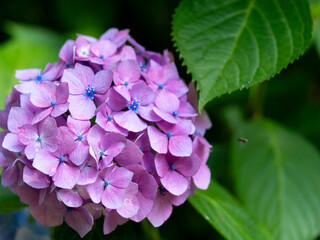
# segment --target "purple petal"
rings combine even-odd
[[[95,183],[90,184],[87,186],[87,190],[90,197],[93,202],[98,204],[99,203],[101,202],[101,198],[104,190],[105,184],[105,182],[99,178],[98,178]]]
[[[108,70],[101,70],[96,74],[94,78],[93,85],[95,89],[96,93],[101,94],[102,94],[106,93],[109,88],[110,88],[112,81],[113,74],[112,71]]]
[[[52,81],[58,79],[61,75],[65,65],[63,61],[57,61],[59,62],[52,63],[48,63],[44,70],[42,75],[42,79],[46,81]]]
[[[163,153],[163,154],[167,153],[168,149],[168,137],[164,134],[162,133],[154,127],[153,126],[149,126],[147,130],[150,142],[152,149],[159,153]]]
[[[30,100],[35,106],[43,108],[50,107],[52,102],[56,102],[56,91],[57,87],[54,83],[48,82],[46,82],[46,83],[38,85],[37,88],[34,89],[30,97]]]
[[[13,133],[7,133],[3,141],[2,146],[4,148],[8,149],[10,151],[15,152],[19,152],[23,150],[24,146],[20,141],[18,135]]]
[[[174,162],[176,169],[178,172],[185,176],[193,176],[196,174],[200,167],[201,162],[197,155],[193,153],[192,153],[190,157],[186,157],[174,158],[175,161]]]
[[[158,95],[156,99],[156,105],[161,111],[169,113],[174,113],[172,112],[177,111],[180,105],[180,101],[179,101],[178,97],[173,94],[169,92],[163,91],[161,91]]]
[[[153,110],[154,106],[152,103],[146,106],[140,106],[138,111],[140,116],[146,120],[149,121],[156,122],[161,120],[161,116],[160,118]]]
[[[29,210],[31,214],[42,226],[53,227],[61,225],[63,222],[63,217],[61,216],[56,216],[54,210],[42,204],[42,205],[29,206]]]
[[[119,112],[114,115],[114,118],[117,124],[126,129],[133,132],[139,132],[147,128],[147,124],[137,116],[137,114],[132,110],[126,110],[128,111]]]
[[[163,154],[159,154],[157,153],[155,157],[155,165],[157,172],[160,177],[164,177],[169,170],[170,168],[170,166],[167,160],[167,156]]]
[[[127,61],[123,61],[118,65],[117,72],[121,82],[115,82],[116,85],[120,84],[124,84],[126,81],[131,84],[136,82],[139,80],[141,73],[140,67],[139,66],[137,62],[133,60],[125,60]]]
[[[126,218],[130,218],[134,216],[138,213],[139,207],[139,202],[136,196],[125,197],[123,205],[119,208],[118,207],[117,211],[122,217]]]
[[[162,225],[170,216],[172,212],[173,208],[171,204],[168,199],[159,192],[158,192],[154,200],[153,207],[151,211],[148,215],[147,217],[148,219],[154,227],[158,227]]]
[[[116,45],[109,40],[99,40],[99,41],[92,43],[91,46],[90,50],[91,50],[93,54],[100,58],[107,58],[110,56],[111,56],[116,53],[117,47]]]
[[[108,98],[107,102],[110,108],[114,111],[120,111],[125,108],[127,107],[127,100],[113,88],[111,88],[108,92]]]
[[[120,189],[115,187],[110,184],[111,185],[106,186],[106,187],[102,195],[101,201],[104,206],[110,209],[116,209],[122,206],[123,205],[126,194],[126,190],[124,189]]]
[[[188,92],[188,88],[184,82],[183,80],[179,79],[180,80],[176,79],[178,80],[172,80],[166,83],[165,88],[168,92],[169,91],[174,94],[179,98]]]
[[[82,205],[81,207],[74,209],[73,209],[69,212],[67,212],[65,218],[65,222],[80,235],[81,239],[82,238],[92,229],[93,223],[93,218],[89,211],[84,207]]]
[[[174,195],[178,196],[182,194],[187,190],[188,186],[189,183],[187,179],[177,172],[173,170],[169,170],[164,176],[160,178],[160,180],[162,184],[168,191]]]
[[[40,189],[48,187],[50,185],[50,181],[49,177],[41,172],[37,171],[39,170],[29,168],[27,165],[24,167],[23,174],[23,181],[30,186],[37,189]]]
[[[95,114],[96,107],[93,101],[88,96],[80,95],[74,95],[76,96],[70,95],[69,98],[69,104],[70,102],[69,108],[71,115],[73,118],[81,120],[88,120],[92,118]]]
[[[56,94],[56,102],[60,104],[64,103],[68,100],[69,94],[69,88],[67,83],[63,82],[57,87]]]
[[[72,152],[75,147],[75,142],[71,133],[67,127],[66,126],[62,126],[58,128],[58,132],[57,137],[59,145],[59,151],[60,155],[64,156],[70,154],[68,153]]]
[[[125,148],[115,157],[116,162],[122,166],[126,166],[140,163],[142,159],[143,155],[143,154],[137,145],[132,142],[129,139],[128,141],[127,139]]]
[[[132,220],[136,222],[140,222],[141,221],[145,218],[146,218],[148,214],[149,214],[152,209],[153,205],[153,200],[145,198],[139,191],[136,196],[137,200],[138,198],[139,208],[137,214],[130,218]]]
[[[74,60],[74,53],[75,41],[73,40],[67,40],[62,47],[59,52],[59,56],[66,64],[71,65],[73,64]]]
[[[52,117],[57,117],[65,113],[65,111],[66,113],[69,107],[69,103],[67,101],[67,103],[56,105],[54,106],[52,111],[51,114]]]
[[[131,100],[136,99],[140,100],[140,103],[142,106],[147,105],[153,101],[154,96],[153,92],[151,88],[147,87],[146,83],[142,81],[140,81],[133,85],[133,86],[129,91],[131,96]]]
[[[8,167],[3,169],[2,171],[1,182],[2,186],[7,187],[13,186],[18,184],[19,178],[19,170],[18,166],[14,166],[12,167]]]
[[[58,159],[51,153],[45,150],[39,150],[36,155],[33,161],[33,167],[37,169],[43,173],[49,175],[49,176],[53,176],[56,172],[57,168],[59,164],[59,159]]]
[[[199,188],[205,190],[207,189],[210,183],[211,179],[211,173],[209,167],[207,165],[203,164],[204,165],[201,165],[197,173],[193,177],[194,184]]]
[[[175,156],[186,157],[191,155],[192,151],[192,142],[189,136],[184,136],[180,135],[178,136],[172,136],[169,140],[169,147],[168,147],[171,154]]]
[[[68,116],[67,124],[70,130],[77,136],[82,135],[89,130],[91,125],[90,121],[83,120],[79,120],[75,119],[70,116]]]
[[[71,153],[69,155],[70,161],[72,161],[75,165],[79,166],[84,163],[87,158],[89,155],[89,146],[80,141],[76,141],[75,147]]]
[[[68,165],[68,164],[61,162],[63,163],[60,163],[55,174],[52,179],[53,179],[55,186],[62,188],[68,189],[72,189],[75,185],[80,175],[80,169],[77,167]]]
[[[174,124],[177,124],[178,122],[178,121],[173,114],[173,112],[171,113],[165,112],[161,110],[156,107],[154,107],[153,110],[156,115],[160,118],[166,121],[167,122]]]
[[[20,80],[27,81],[30,79],[35,79],[39,76],[41,75],[41,69],[26,69],[22,70],[16,70],[15,74],[15,78],[16,78]]]
[[[26,124],[18,129],[18,135],[21,143],[27,145],[31,143],[36,142],[38,137],[39,137],[38,132],[38,128],[37,130],[36,126],[30,124]]]
[[[16,133],[18,132],[18,128],[26,124],[30,124],[33,119],[33,114],[29,111],[25,109],[23,109],[19,107],[12,107],[10,111],[8,117],[8,128],[11,132]]]
[[[62,189],[57,192],[57,198],[61,201],[67,206],[69,207],[76,208],[81,206],[83,202],[82,198],[79,196],[78,192],[73,190],[67,189]]]
[[[45,110],[39,111],[35,114],[35,116],[32,121],[32,124],[35,124],[43,120],[47,117],[52,113],[53,109],[54,108],[50,107],[46,109]]]
[[[172,129],[169,131],[173,134],[171,135],[188,135],[192,134],[192,127],[193,125],[191,121],[189,120],[183,120],[179,121],[179,124],[174,125]]]
[[[94,183],[96,181],[99,174],[99,172],[93,167],[85,166],[81,171],[81,173],[77,183],[79,185],[85,185]]]
[[[110,233],[114,230],[115,230],[117,226],[123,224],[126,220],[126,219],[122,217],[114,210],[109,212],[108,212],[104,219],[103,231],[105,235]]]
[[[116,167],[116,170],[111,174],[109,182],[112,186],[123,189],[128,187],[132,179],[133,175],[133,173],[125,168],[123,167]]]

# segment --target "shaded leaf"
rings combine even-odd
[[[290,240],[295,240],[314,239],[320,232],[320,183],[319,179],[320,163],[320,156],[315,147],[300,136],[287,130],[272,122],[266,120],[258,122],[246,124],[239,129],[234,136],[243,135],[250,141],[246,144],[242,144],[238,142],[234,141],[232,147],[232,153],[233,169],[235,180],[236,191],[250,213],[265,225],[273,234],[275,239]]]

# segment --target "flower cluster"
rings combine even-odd
[[[8,187],[27,204],[33,217],[43,225],[51,227],[60,225],[64,221],[82,237],[90,231],[96,218],[104,217],[104,234],[108,234],[129,219],[138,222],[146,218],[156,227],[160,226],[169,218],[173,207],[182,204],[197,188],[206,189],[210,181],[210,171],[206,164],[211,145],[202,137],[211,124],[205,112],[200,116],[197,111],[196,100],[196,92],[192,84],[188,87],[179,77],[172,55],[166,50],[163,54],[147,51],[130,36],[128,30],[109,29],[98,39],[80,34],[75,41],[67,40],[59,52],[60,61],[47,65],[44,70],[36,69],[17,70],[15,76],[19,80],[19,84],[14,86],[12,93],[7,96],[4,110],[0,111],[0,125],[5,131],[0,134],[1,147],[0,164],[3,168],[2,175],[2,185]]]

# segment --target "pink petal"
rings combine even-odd
[[[94,80],[92,85],[94,86],[96,93],[101,94],[102,94],[106,93],[109,88],[110,88],[112,81],[113,74],[112,71],[108,70],[101,70],[95,75]]]
[[[172,80],[166,83],[165,88],[165,90],[169,91],[174,94],[179,98],[188,92],[188,88],[185,83],[180,79],[176,79],[178,80]]]
[[[54,211],[46,206],[42,205],[37,205],[33,206],[29,206],[29,210],[31,214],[42,226],[53,227],[61,225],[63,222],[63,217],[61,216],[56,216]]]
[[[24,168],[23,173],[23,181],[30,186],[37,189],[40,189],[48,187],[50,184],[50,180],[48,176],[39,171],[35,169],[28,168],[27,164]]]
[[[2,171],[1,182],[2,186],[7,187],[13,186],[18,184],[19,178],[19,170],[18,166],[14,166],[12,167],[8,167],[3,169]]]
[[[75,147],[71,153],[69,155],[70,161],[72,161],[75,165],[79,166],[84,163],[87,158],[89,155],[89,146],[80,141],[76,141]]]
[[[140,77],[141,73],[140,67],[139,66],[137,62],[133,60],[125,60],[127,61],[123,61],[118,65],[117,72],[121,81],[121,83],[116,82],[115,84],[122,84],[126,81],[129,83],[133,83],[138,81]]]
[[[177,135],[179,136],[172,136],[169,140],[169,150],[171,154],[175,156],[186,157],[191,155],[192,151],[192,142],[189,136],[183,136]]]
[[[137,115],[133,110],[129,110],[127,111],[119,112],[114,115],[114,119],[118,125],[119,124],[122,127],[130,131],[135,132],[139,132],[147,128],[147,124],[137,116]]]
[[[116,209],[120,207],[121,207],[124,202],[124,199],[126,195],[126,190],[124,189],[120,189],[115,187],[110,184],[105,188],[105,189],[102,195],[101,201],[104,206],[110,209]]]
[[[153,126],[149,126],[147,130],[150,142],[152,149],[159,153],[163,153],[163,154],[167,153],[168,149],[168,137],[164,134],[162,133],[154,127]]]
[[[126,107],[127,107],[127,100],[120,94],[114,89],[116,88],[110,88],[110,90],[108,92],[108,98],[107,102],[110,108],[114,111],[120,111]]]
[[[74,58],[74,53],[75,41],[73,40],[67,40],[62,47],[59,52],[59,57],[68,65],[69,65],[73,64]]]
[[[126,166],[140,163],[142,159],[143,155],[143,154],[137,145],[132,142],[129,139],[128,141],[127,139],[125,148],[115,157],[116,162],[122,166]]]
[[[129,91],[131,95],[131,99],[136,99],[140,100],[140,104],[143,105],[147,105],[153,101],[154,96],[153,92],[151,88],[147,87],[146,83],[142,81],[140,81],[133,85],[133,86]]]
[[[35,79],[39,76],[41,75],[41,69],[38,69],[32,68],[30,69],[16,70],[15,74],[15,78],[19,79],[20,80],[28,81],[30,79]]]
[[[74,209],[71,210],[71,212],[67,212],[65,218],[65,222],[80,235],[81,239],[82,238],[92,229],[93,223],[93,218],[89,211],[84,207],[82,205],[81,207]]]
[[[86,84],[83,80],[82,82],[82,77],[80,73],[75,69],[66,69],[63,74],[62,79],[61,77],[61,82],[65,82],[68,83],[70,94],[84,94],[86,90],[88,84]]]
[[[166,121],[167,122],[174,124],[177,124],[178,123],[178,119],[174,117],[173,113],[171,113],[165,112],[161,110],[156,107],[154,107],[153,110],[156,115],[160,118]]]
[[[28,124],[21,127],[18,130],[18,135],[21,143],[27,145],[36,141],[39,136],[38,134],[38,130],[34,125]]]
[[[155,157],[155,165],[157,172],[160,177],[164,177],[169,170],[170,168],[170,166],[167,160],[167,156],[163,154],[159,154],[157,153]]]
[[[58,159],[51,153],[45,150],[39,150],[34,158],[32,166],[40,171],[45,174],[52,176],[56,173],[57,168],[59,164],[59,159]]]
[[[69,107],[69,103],[67,101],[67,103],[56,105],[54,106],[52,111],[51,114],[52,117],[57,117],[65,113],[65,111],[66,113]]]
[[[69,128],[76,136],[81,135],[88,131],[89,130],[91,125],[90,121],[86,120],[79,120],[75,119],[68,115],[67,124]]]
[[[24,145],[20,142],[18,135],[13,133],[7,133],[3,141],[2,146],[4,148],[10,151],[15,152],[19,152],[23,150],[24,149]]]
[[[186,176],[194,176],[198,171],[200,167],[201,162],[199,158],[196,154],[192,153],[190,157],[185,157],[173,158],[175,159],[174,164],[176,167],[176,171],[177,171],[183,175]]]
[[[156,105],[161,111],[169,113],[174,113],[172,112],[177,111],[180,105],[180,101],[179,101],[178,97],[171,93],[166,91],[161,91],[158,95],[156,99]]]
[[[52,113],[53,109],[54,108],[50,107],[46,109],[41,111],[38,111],[32,121],[32,124],[35,124],[43,120],[47,117]]]
[[[43,108],[50,107],[52,102],[56,102],[56,91],[57,87],[54,83],[48,82],[46,82],[46,83],[38,85],[37,88],[34,89],[30,97],[30,100],[35,106]]]
[[[95,114],[96,107],[93,101],[89,97],[82,95],[74,95],[76,96],[70,95],[69,98],[69,104],[70,102],[69,108],[71,115],[73,118],[81,120],[88,120],[92,118]]]
[[[204,165],[201,165],[197,173],[193,176],[193,180],[196,186],[197,187],[201,189],[206,190],[208,187],[210,183],[211,179],[211,173],[209,167],[207,165],[203,164]]]
[[[117,226],[122,224],[127,221],[126,220],[126,219],[122,217],[114,210],[109,212],[108,212],[104,219],[103,231],[105,235],[110,233],[114,230],[115,230]]]
[[[115,171],[111,174],[109,182],[112,186],[123,189],[128,187],[132,179],[133,175],[133,173],[125,168],[123,167],[117,167]]]
[[[136,222],[140,222],[141,221],[145,218],[146,218],[148,214],[149,214],[152,209],[153,205],[153,200],[145,198],[139,191],[136,196],[138,200],[139,206],[139,208],[137,214],[130,218],[132,220]]]
[[[115,53],[117,49],[116,45],[109,40],[99,40],[99,41],[92,43],[91,46],[90,50],[91,50],[93,54],[100,58],[102,56],[104,57],[102,58],[107,58]]]
[[[60,104],[64,103],[68,100],[69,94],[69,88],[67,83],[63,82],[57,87],[56,94],[56,102]]]
[[[170,216],[172,212],[173,208],[171,204],[168,199],[159,192],[158,192],[154,200],[153,207],[151,211],[148,215],[147,217],[148,219],[154,227],[158,227],[162,225]]]
[[[69,164],[64,163],[60,163],[55,174],[52,179],[53,179],[55,186],[62,188],[68,189],[72,189],[75,185],[80,175],[80,170],[78,167],[67,165]]]
[[[98,204],[99,203],[101,202],[101,198],[104,190],[105,184],[103,180],[100,179],[102,178],[98,178],[95,183],[90,184],[87,186],[87,190],[90,197],[93,202]]]
[[[154,106],[152,103],[146,106],[140,106],[138,110],[139,115],[143,118],[148,121],[156,122],[161,120],[161,116],[160,118],[153,110]]]
[[[29,111],[25,109],[23,109],[19,107],[12,107],[9,113],[8,118],[8,128],[11,132],[16,133],[17,133],[18,128],[26,124],[30,124],[33,119],[33,114]]]
[[[81,173],[77,183],[79,185],[85,185],[94,183],[96,181],[99,174],[99,172],[93,167],[85,166],[81,171]]]
[[[174,195],[178,196],[182,194],[187,190],[188,186],[189,183],[187,179],[180,174],[173,170],[169,170],[160,180],[162,184],[168,191]]]
[[[82,205],[83,201],[82,199],[76,191],[67,189],[62,189],[57,192],[57,198],[65,204],[66,206],[74,208],[80,207]]]

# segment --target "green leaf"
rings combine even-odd
[[[39,68],[43,69],[48,62],[53,62],[58,60],[58,56],[59,48],[63,45],[63,40],[56,34],[48,30],[40,28],[10,23],[6,25],[6,31],[11,38],[0,46],[0,108],[4,108],[4,100],[6,95],[11,92],[12,85],[19,83],[14,77],[15,69],[34,68]]]
[[[269,79],[301,55],[306,49],[311,41],[312,29],[312,21],[308,1],[304,0],[202,0],[195,1],[190,0],[182,0],[174,15],[173,24],[173,38],[182,58],[184,58],[184,63],[192,74],[194,80],[198,82],[197,87],[200,91],[199,108],[203,108],[205,104],[217,96],[250,86],[263,81]]]
[[[197,190],[196,194],[188,199],[194,207],[200,212],[202,216],[214,226],[222,235],[228,239],[237,240],[254,240],[261,239],[265,240],[272,239],[270,233],[266,229],[266,228],[254,221],[237,201],[232,197],[230,193],[221,186],[219,186],[216,182],[212,181],[209,189],[205,191],[201,190]]]
[[[273,234],[275,239],[288,240],[295,240],[314,239],[320,232],[320,183],[319,179],[320,161],[320,156],[315,147],[300,136],[287,130],[272,122],[265,120],[259,122],[246,124],[235,133],[234,139],[239,136],[243,136],[248,139],[248,144],[243,144],[234,140],[232,147],[232,157],[236,191],[250,213],[265,225]]]
[[[0,183],[0,214],[2,213],[6,213],[15,211],[25,207],[27,206],[20,202],[20,200],[18,196],[13,193],[12,192],[9,188],[2,187]],[[1,179],[0,181],[1,183]]]

